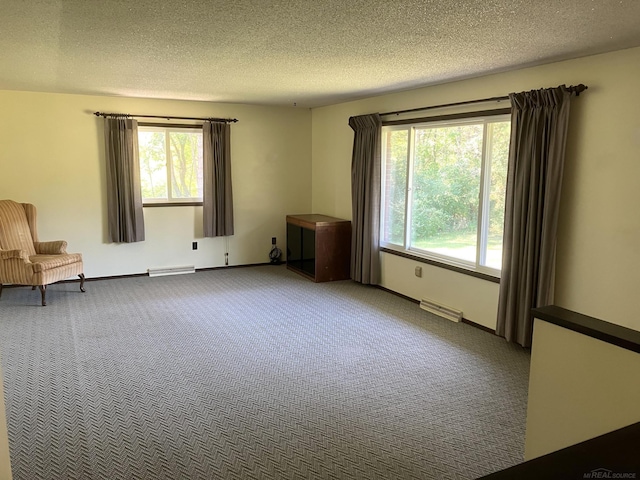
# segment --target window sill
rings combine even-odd
[[[199,202],[167,202],[159,203],[143,203],[143,208],[152,207],[162,207],[197,206],[202,206],[204,202]]]
[[[467,269],[430,259],[405,251],[401,251],[384,247],[380,247],[380,251],[386,253],[406,258],[452,271],[466,275],[471,276],[495,283],[500,283],[500,278],[492,275]]]

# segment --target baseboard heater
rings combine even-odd
[[[195,273],[195,266],[177,266],[175,267],[149,268],[148,271],[148,275],[151,277],[170,275],[187,274],[191,273]]]
[[[423,299],[420,303],[420,308],[434,314],[454,322],[460,322],[463,317],[463,312],[454,308],[436,302],[428,299]]]

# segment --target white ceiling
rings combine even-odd
[[[256,0],[0,0],[0,89],[216,101],[225,102],[313,107],[384,93],[640,45],[640,0]]]

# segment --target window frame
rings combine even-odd
[[[480,264],[486,260],[486,248],[488,237],[488,198],[490,194],[491,172],[491,163],[487,164],[487,153],[491,148],[491,142],[487,135],[487,124],[498,122],[511,121],[511,108],[497,109],[418,118],[414,118],[382,122],[383,132],[381,140],[382,162],[380,220],[380,243],[381,251],[404,257],[499,283],[502,270]],[[476,258],[474,262],[418,248],[411,245],[411,203],[412,199],[415,128],[454,125],[483,124],[483,138],[481,168],[479,181],[478,220],[476,239]],[[385,194],[386,188],[385,159],[387,131],[403,131],[407,131],[407,145],[405,197],[404,225],[402,245],[384,241],[385,217]]]
[[[172,167],[169,163],[170,155],[165,166],[167,172],[168,190],[167,188],[168,199],[150,199],[142,197],[143,208],[152,207],[196,206],[203,206],[203,198],[195,197],[191,197],[182,199],[172,197],[170,177],[172,174]],[[174,130],[178,131],[190,129],[191,130],[198,130],[202,133],[202,124],[183,124],[171,123],[149,122],[138,122],[138,135],[141,129],[149,129],[145,131],[157,129],[167,132]],[[204,157],[201,161],[204,162]],[[165,145],[165,152],[167,151]]]

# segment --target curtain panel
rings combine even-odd
[[[108,117],[104,119],[107,174],[108,237],[110,243],[131,243],[145,240],[145,235],[140,178],[137,120],[123,117]]]
[[[496,333],[525,347],[530,347],[532,339],[533,321],[531,309],[553,303],[555,274],[556,238],[569,116],[571,93],[565,86],[556,88],[509,94],[512,106],[511,125],[511,135],[506,192],[502,268]]]
[[[206,121],[203,125],[203,225],[205,237],[229,236],[234,234],[232,182],[231,177],[230,134],[230,124],[223,122],[216,122]]]
[[[379,231],[381,176],[381,135],[382,121],[378,114],[350,117],[349,124],[354,131],[354,138],[351,169],[352,217],[351,276],[353,280],[365,284],[378,284],[380,280]]]

